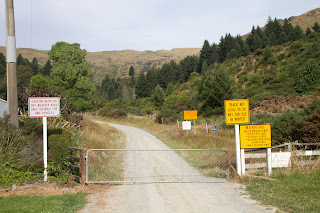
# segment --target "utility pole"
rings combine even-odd
[[[6,28],[7,36],[6,56],[7,64],[7,91],[8,113],[9,117],[10,115],[10,121],[9,119],[10,124],[14,125],[14,126],[18,127],[18,103],[17,86],[16,63],[16,45],[15,30],[14,11],[13,4],[13,0],[6,0],[6,16],[7,30]]]

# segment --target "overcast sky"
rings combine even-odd
[[[283,19],[303,14],[313,9],[320,7],[320,0],[314,0],[207,0],[106,0],[14,0],[17,48],[31,48],[43,50],[49,50],[56,41],[65,41],[71,43],[80,43],[82,49],[92,52],[129,49],[134,50],[152,50],[201,47],[205,39],[212,43],[219,43],[220,36],[230,33],[234,36],[238,34],[242,35],[248,33],[254,25],[264,26],[269,15],[273,18]],[[5,0],[0,0],[0,46],[5,46],[6,41],[5,24]]]

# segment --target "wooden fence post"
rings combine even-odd
[[[85,152],[84,150],[80,150],[80,170],[81,176],[80,183],[82,186],[85,185],[86,179],[86,165]]]

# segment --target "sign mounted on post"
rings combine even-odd
[[[211,132],[217,132],[217,126],[211,126]]]
[[[60,98],[58,97],[30,97],[28,100],[28,109],[29,117],[59,117],[60,115]]]
[[[191,121],[183,121],[182,124],[182,129],[185,130],[191,130]]]
[[[197,110],[191,110],[189,111],[184,111],[184,120],[197,120]]]
[[[250,123],[249,104],[249,100],[247,99],[240,99],[238,100],[225,100],[225,104],[224,102],[225,108],[225,121],[226,125],[244,124],[248,124]]]
[[[42,117],[43,119],[43,148],[44,168],[44,181],[47,181],[47,143],[47,117],[59,117],[60,115],[60,97],[30,97],[28,100],[28,113],[29,117],[33,118]]]
[[[260,148],[270,148],[271,146],[271,127],[270,123],[265,125],[241,125],[240,128],[240,139],[241,149]]]

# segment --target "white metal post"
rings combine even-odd
[[[43,117],[43,149],[44,165],[44,181],[47,181],[47,117]]]
[[[194,135],[196,135],[196,124],[194,119]]]
[[[271,148],[267,148],[267,171],[269,177],[272,173],[272,157]]]
[[[236,155],[236,165],[238,174],[241,175],[241,167],[240,150],[240,137],[239,124],[235,124],[235,139]]]
[[[245,154],[244,149],[241,149],[241,164],[242,168],[241,166],[242,175],[245,175]]]

